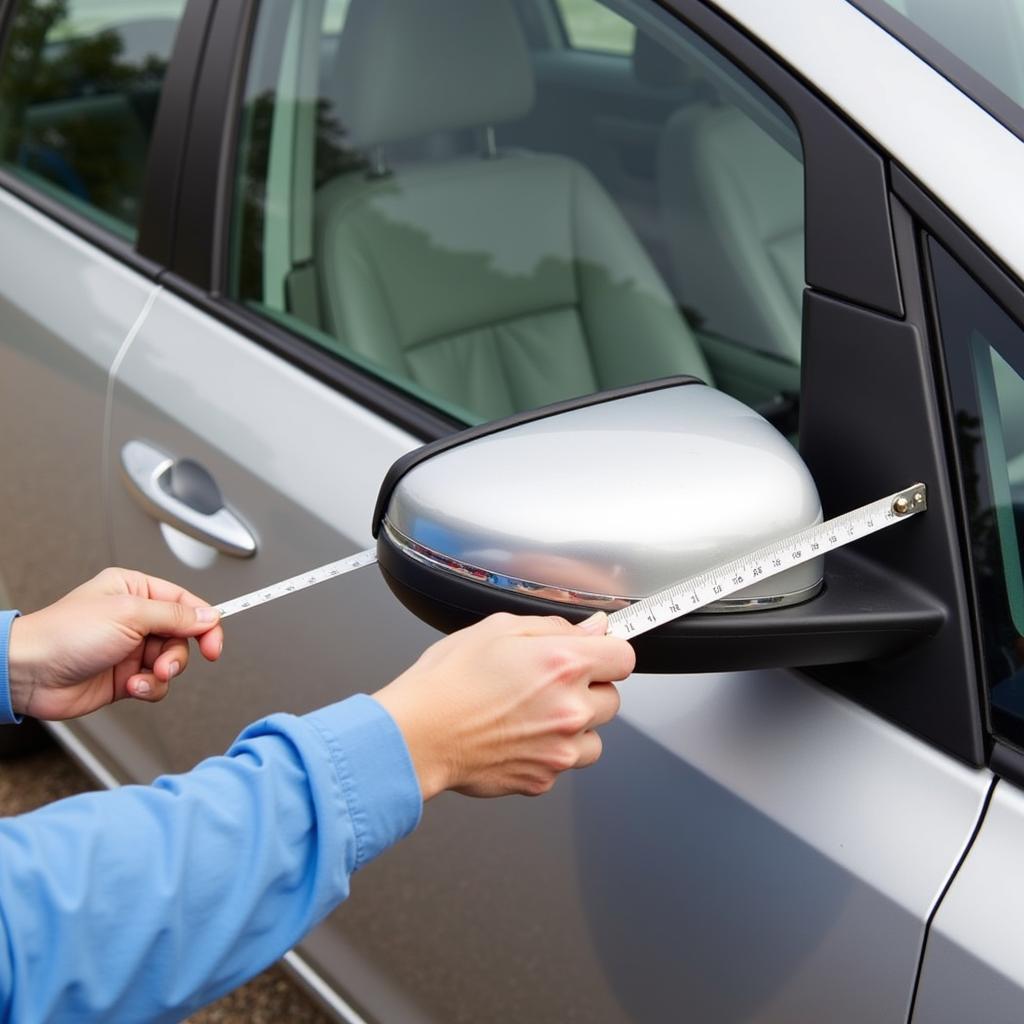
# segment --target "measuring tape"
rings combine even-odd
[[[607,635],[630,639],[729,596],[747,587],[923,512],[927,506],[927,491],[924,484],[918,483],[888,496],[759,548],[715,568],[706,570],[609,614]],[[377,561],[376,549],[371,548],[225,602],[217,606],[222,619],[349,573]]]

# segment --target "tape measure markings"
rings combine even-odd
[[[376,563],[377,557],[375,549],[371,548],[342,559],[331,562],[317,568],[230,600],[217,606],[222,619],[241,612],[338,577],[368,565]]]
[[[609,615],[608,635],[631,639],[657,627],[727,597],[756,583],[916,515],[927,508],[927,489],[919,483],[888,496],[764,546],[712,569],[705,570]],[[370,548],[217,605],[222,619],[336,578],[377,562],[376,549]]]
[[[834,518],[807,528],[779,541],[772,542],[715,568],[701,572],[609,615],[608,635],[631,639],[668,622],[725,598],[756,583],[900,522],[927,509],[927,489],[919,483]]]

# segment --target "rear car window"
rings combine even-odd
[[[0,60],[0,167],[125,238],[133,239],[137,228],[147,155],[162,86],[186,0],[17,0]]]

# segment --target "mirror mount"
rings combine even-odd
[[[638,672],[700,672],[735,671],[769,667],[801,667],[876,660],[898,654],[933,636],[946,620],[946,610],[910,581],[904,580],[846,548],[829,554],[824,587],[819,596],[805,603],[766,611],[684,616],[634,640]],[[386,582],[398,599],[423,621],[446,633],[468,626],[489,614],[502,611],[531,615],[557,615],[572,621],[583,621],[592,611],[483,585],[408,558],[385,531],[378,540],[378,559]]]

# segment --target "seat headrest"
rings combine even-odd
[[[528,112],[534,100],[533,73],[526,44],[517,16],[508,0],[352,0],[339,42],[333,90],[336,113],[349,141],[356,146],[373,146],[447,130],[490,125],[518,118]]]

